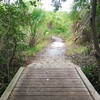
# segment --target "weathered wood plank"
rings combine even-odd
[[[81,79],[60,79],[62,78],[58,79],[48,79],[50,78],[44,79],[29,79],[29,80],[22,78],[24,79],[18,79],[20,80],[16,83],[20,84],[22,83],[26,84],[29,84],[29,82],[33,84],[37,84],[42,83],[44,84],[45,83],[49,84],[47,83],[51,84],[49,83],[53,84],[52,83],[64,84],[68,83],[66,84],[70,83],[68,84],[73,83],[74,84],[79,83],[77,84],[82,83],[83,83]]]
[[[21,96],[23,95],[28,96],[26,95],[33,96],[87,96],[91,95],[87,92],[14,92],[13,95],[21,95]]]
[[[62,72],[66,72],[70,71],[68,72],[73,71],[75,72],[76,71],[75,68],[64,68],[66,69],[62,68],[36,68],[32,67],[34,68],[27,68],[24,72],[24,73],[31,72],[29,73],[40,72],[46,72],[44,71],[49,72],[47,71],[52,72],[56,72],[54,71],[59,72],[57,71]]]
[[[22,73],[21,78],[30,78],[28,79],[33,78],[80,78],[78,74],[76,73],[78,72],[69,72],[63,71],[63,72],[62,74],[60,70],[58,71],[47,71],[45,72],[44,70],[43,73],[39,74],[39,72],[42,72],[42,71],[39,70],[37,75],[36,73],[33,69],[33,73],[27,73],[29,74],[25,73],[27,74],[23,74]],[[30,71],[29,70],[29,72],[30,72]],[[35,72],[35,73],[34,74],[34,72]],[[52,72],[52,73],[51,74],[51,72]]]
[[[43,88],[47,87],[51,88],[53,87],[56,88],[54,87],[67,88],[71,88],[72,87],[73,88],[78,87],[76,88],[81,88],[86,87],[84,85],[80,84],[48,84],[50,85],[46,84],[21,84],[19,85],[20,84],[16,85],[17,89],[19,86],[19,88],[23,87],[24,88],[30,88],[39,87]]]
[[[83,87],[84,85],[82,81],[78,81],[73,79],[74,80],[70,79],[71,80],[67,79],[68,80],[64,79],[59,79],[61,80],[54,79],[52,80],[46,79],[39,82],[38,83],[39,79],[38,78],[38,81],[36,81],[34,80],[29,82],[29,80],[23,81],[21,81],[17,82],[16,88],[18,86],[19,86],[23,85],[21,86],[25,87],[29,86],[30,88],[30,86],[35,87],[37,87],[39,84],[40,87],[44,87],[45,84],[46,87],[50,86],[51,87],[56,86],[58,87],[61,86],[59,87],[63,86],[61,87],[67,86],[71,87],[70,86],[74,87],[81,86]]]
[[[25,83],[29,82],[27,83],[32,82],[56,82],[54,81],[59,82],[60,80],[60,82],[64,81],[65,82],[83,82],[80,77],[80,79],[75,78],[71,79],[72,78],[68,79],[70,78],[66,79],[68,78],[58,78],[60,79],[56,78],[58,79],[54,78],[43,78],[45,79],[41,78],[31,78],[28,80],[25,78],[21,79],[23,78],[19,78],[19,81],[17,82],[27,82]]]
[[[22,73],[24,74],[25,72],[25,74],[29,71],[31,72],[28,74],[37,73],[41,73],[39,74],[47,72],[48,73],[52,73],[56,71],[57,70],[52,70],[48,69],[50,70],[45,69],[47,70],[43,69],[45,70],[37,69],[39,70],[33,69],[31,70],[27,69]],[[75,72],[76,73],[75,69],[68,69],[62,70],[58,69],[57,72],[61,73],[66,72],[70,72],[68,73],[72,72]],[[41,70],[41,71],[40,72],[40,70]]]
[[[13,96],[8,100],[94,100],[89,96],[84,96],[86,95],[82,96],[14,96],[13,98]]]
[[[27,73],[23,72],[22,75],[27,75],[25,74],[30,75],[40,75],[44,74],[42,75],[46,74],[49,75],[54,74],[55,75],[62,74],[67,75],[71,73],[76,75],[78,73],[75,71],[57,71],[55,74],[54,71],[42,71],[44,72],[40,71],[42,72],[38,71],[33,71],[29,73]]]
[[[73,74],[69,73],[71,74],[67,73],[69,74],[39,74],[27,75],[28,74],[21,75],[21,78],[50,78],[54,77],[52,78],[56,77],[57,79],[57,77],[61,78],[66,77],[64,78],[68,77],[71,78],[69,77],[76,78],[81,78],[77,75],[79,74]]]
[[[30,75],[31,74],[37,73],[35,74],[40,73],[38,74],[45,73],[54,73],[56,70],[52,71],[54,70],[40,70],[42,71],[38,70],[33,70],[35,69],[31,70],[26,70],[22,73],[25,74],[30,71]],[[76,71],[74,70],[57,70],[57,74],[58,73],[66,73],[64,72],[69,73],[67,72],[71,73],[75,72],[76,74]]]
[[[31,78],[29,77],[20,77],[20,80],[24,79],[28,80],[37,79],[80,79],[80,77],[34,77],[36,78],[32,77]]]
[[[87,92],[89,91],[85,88],[75,88],[77,87],[73,88],[58,88],[60,87],[56,88],[52,87],[54,88],[38,88],[40,87],[32,88],[24,88],[20,87],[22,88],[14,88],[14,91],[12,92]]]

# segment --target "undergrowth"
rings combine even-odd
[[[100,92],[100,82],[98,80],[98,69],[96,64],[92,64],[92,65],[82,68],[82,70],[87,77],[90,81],[94,87],[98,92],[99,94]]]
[[[31,56],[35,56],[37,52],[41,51],[42,49],[46,47],[46,46],[50,41],[51,40],[46,40],[44,41],[43,41],[38,44],[33,48],[28,47],[26,51],[25,50],[24,55]]]
[[[100,82],[98,80],[98,69],[96,64],[96,60],[94,56],[94,53],[93,48],[91,44],[87,45],[73,45],[75,44],[71,45],[73,43],[69,44],[71,47],[72,48],[68,50],[68,52],[70,55],[72,59],[72,62],[80,66],[82,70],[91,83],[97,91],[100,95]]]

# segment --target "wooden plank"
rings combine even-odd
[[[86,95],[82,96],[14,96],[13,98],[13,96],[8,100],[94,100],[89,96],[84,96]]]
[[[15,75],[14,77],[4,92],[0,99],[1,100],[7,100],[10,94],[15,86],[15,85],[19,78],[24,69],[24,67],[20,67],[18,71]]]
[[[15,92],[13,93],[14,97],[16,95],[20,95],[23,96],[21,95],[28,96],[26,95],[33,96],[89,96],[90,95],[89,92]]]
[[[25,79],[29,80],[34,79],[80,79],[80,77],[79,76],[75,77],[77,76],[70,77],[66,77],[68,76],[64,77],[45,77],[47,76],[43,77],[37,77],[39,76],[34,77],[30,76],[32,77],[20,77],[20,79]]]
[[[21,74],[24,75],[26,74],[29,75],[41,74],[39,75],[44,74],[51,74],[49,75],[54,74],[68,74],[72,73],[73,74],[77,74],[77,72],[75,71],[56,71],[56,73],[53,72],[55,71],[33,71],[29,73],[25,73],[25,71]]]
[[[35,70],[36,71],[40,70],[44,71],[42,70],[54,71],[61,71],[59,70],[63,71],[74,70],[75,70],[74,66],[73,68],[68,68],[70,67],[66,68],[68,67],[64,68],[60,67],[61,68],[55,68],[57,67],[51,68],[41,68],[43,67],[39,68],[34,68],[34,66],[30,67],[29,66],[27,70]],[[42,66],[43,66],[43,65],[42,64]]]
[[[51,74],[47,72],[48,73],[45,72],[44,74],[44,72],[40,74],[38,73],[39,74],[31,73],[33,74],[28,74],[26,73],[27,74],[23,74],[22,73],[21,78],[29,78],[27,79],[34,78],[80,78],[78,74],[74,72],[72,73],[66,72],[60,73],[62,74],[59,73],[60,71],[59,72],[55,71],[56,72],[52,72]],[[30,72],[30,71],[29,70],[29,72]],[[33,70],[33,72],[34,72],[34,71]]]
[[[31,88],[38,87],[42,88],[49,87],[49,88],[53,87],[56,88],[54,87],[67,88],[71,88],[72,87],[73,88],[78,87],[76,88],[81,88],[85,87],[84,84],[17,84],[16,87],[19,88],[23,87],[24,88]]]
[[[56,74],[57,73],[53,74],[39,74],[27,75],[28,74],[21,75],[21,78],[53,78],[51,77],[55,78],[53,77],[60,77],[58,78],[62,77],[66,77],[64,78],[68,77],[79,78],[78,74],[69,73],[63,74],[58,74],[60,73]]]
[[[58,79],[52,78],[48,79],[50,78],[43,78],[45,79],[41,78],[31,78],[28,80],[25,78],[21,79],[23,78],[19,78],[19,81],[17,82],[25,82],[25,83],[29,82],[27,83],[32,82],[43,82],[41,83],[46,82],[56,82],[54,81],[59,82],[60,80],[60,82],[64,81],[65,82],[74,82],[72,83],[77,82],[84,82],[80,79],[75,78],[71,79],[67,78],[69,79],[65,78],[58,78],[60,79],[56,78]]]
[[[13,92],[87,92],[89,91],[85,88],[75,88],[77,87],[73,88],[58,88],[60,87],[56,88],[52,87],[54,88],[38,88],[40,87],[32,88],[24,88],[20,87],[22,88],[14,88]]]
[[[25,79],[29,80],[34,79],[80,79],[80,77],[78,76],[74,76],[72,77],[73,76],[69,77],[65,76],[67,77],[46,77],[48,76],[43,77],[39,77],[39,76],[34,77],[30,76],[32,77],[20,77],[20,79]]]
[[[55,73],[55,72],[60,74],[67,73],[75,73],[76,75],[76,71],[56,71],[58,72],[54,71],[24,71],[23,74],[28,74],[26,73],[31,72],[27,75],[34,74],[46,74],[44,73],[50,74]]]
[[[31,72],[29,73],[40,72],[46,72],[44,71],[51,72],[49,71],[56,72],[54,71],[59,72],[57,71],[61,72],[76,71],[75,70],[75,68],[33,68],[35,67],[32,68],[28,67],[24,72],[24,73]]]
[[[17,82],[17,85],[15,86],[20,86],[21,85],[26,87],[27,85],[30,86],[37,86],[37,85],[41,86],[41,87],[45,85],[46,86],[56,86],[54,85],[61,86],[68,86],[72,85],[73,86],[78,86],[76,85],[80,86],[80,85],[84,86],[83,82],[82,81],[72,80],[73,79],[69,80],[68,78],[68,81],[64,79],[63,80],[59,79],[61,80],[53,79],[52,81],[48,79],[47,81],[47,78],[44,82],[44,80],[39,82],[37,81],[32,80],[34,81],[25,80],[27,81],[21,81]],[[54,81],[53,82],[53,80],[54,80]]]
[[[100,96],[97,92],[89,81],[81,70],[80,67],[76,66],[76,69],[84,83],[89,91],[91,95],[94,99],[95,100],[100,100]]]
[[[33,71],[32,73],[30,72],[30,73],[22,73],[22,75],[25,75],[26,74],[26,75],[38,75],[38,74],[41,75],[42,74],[44,75],[44,74],[47,74],[47,75],[50,74],[51,75],[51,74],[54,74],[55,75],[55,74],[57,75],[57,74],[64,74],[64,75],[68,75],[68,74],[77,74],[77,72],[76,71],[56,71],[54,72],[54,71],[42,71],[40,72],[40,71]],[[56,72],[56,73],[55,73]]]
[[[32,83],[32,84],[41,83],[50,83],[48,84],[53,83],[63,84],[70,83],[82,83],[84,82],[80,79],[28,79],[30,80],[24,79],[19,79],[18,83],[23,83],[27,84]]]

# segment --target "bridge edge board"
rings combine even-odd
[[[100,100],[100,96],[93,86],[84,74],[79,66],[75,66],[76,69],[81,78],[89,92],[93,99],[94,100]]]
[[[25,67],[20,67],[19,69],[13,78],[4,92],[0,98],[0,100],[7,100],[9,97],[17,82],[22,72],[24,71]]]

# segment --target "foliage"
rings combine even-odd
[[[40,25],[43,24],[45,17],[45,12],[43,10],[34,8],[34,9],[30,16],[31,19],[29,20],[31,20],[29,24],[30,24],[31,33],[30,46],[30,47],[34,47],[35,43],[36,43],[37,31]]]
[[[96,15],[97,13],[96,18],[96,28],[98,36],[99,38],[100,36],[100,22],[99,24],[100,20],[100,4],[98,4],[96,12],[97,12]]]
[[[49,12],[48,14],[49,16],[48,20],[49,20],[48,26],[49,28],[49,32],[53,34],[59,35],[60,34],[65,35],[65,36],[71,32],[70,30],[72,22],[70,18],[69,19],[69,15],[65,12],[57,12],[55,13],[51,12],[53,13]]]
[[[84,37],[88,37],[88,34],[90,34],[90,39],[89,44],[85,41],[84,41],[86,50],[82,51],[87,55],[90,55],[92,51],[92,55],[95,52],[96,57],[97,65],[92,65],[84,68],[83,71],[84,71],[86,75],[97,90],[100,92],[100,87],[98,79],[100,80],[100,72],[98,72],[99,70],[98,71],[100,64],[100,56],[99,58],[100,54],[99,53],[100,49],[99,45],[98,40],[100,37],[100,22],[99,24],[100,18],[100,3],[98,3],[97,2],[97,0],[74,0],[74,5],[71,13],[71,17],[74,23],[73,27],[75,30],[74,29],[75,36],[74,34],[75,38],[75,39],[78,38],[77,40],[80,42],[81,41],[81,37],[83,38]],[[88,28],[87,33],[83,31]],[[84,22],[88,21],[87,22],[89,23],[84,24]],[[93,50],[93,46],[91,45],[94,45],[94,52]],[[97,32],[97,37],[96,34],[96,30]],[[86,17],[88,14],[88,18]],[[95,24],[96,22],[96,26],[95,28]],[[96,6],[96,2],[97,4]],[[95,15],[96,13],[96,17]],[[89,21],[88,19],[89,17]],[[98,64],[98,68],[97,66]],[[83,37],[82,36],[83,35]]]
[[[85,11],[90,10],[91,6],[90,4],[90,0],[74,0],[74,6],[73,4],[72,10],[70,14],[70,16],[73,21],[77,21],[83,18],[81,17],[87,12],[83,12],[85,9]]]
[[[46,41],[42,41],[33,48],[28,47],[24,52],[25,55],[30,56],[35,56],[35,54],[43,49],[47,44],[49,40],[44,40]]]
[[[5,85],[2,85],[2,84],[9,83],[11,78],[14,74],[16,71],[15,69],[19,68],[16,66],[20,64],[19,63],[18,64],[19,60],[21,65],[21,56],[22,58],[21,52],[23,49],[25,37],[25,34],[21,31],[20,26],[24,27],[26,23],[25,21],[27,21],[27,17],[25,15],[23,11],[20,11],[22,10],[16,7],[17,6],[12,5],[8,6],[10,5],[1,4],[0,2],[0,28],[1,26],[0,31],[0,68],[1,66],[0,71],[0,81],[1,83],[0,84],[4,87],[0,87],[0,89],[4,89],[5,87]],[[15,64],[15,68],[14,69],[13,64]],[[24,16],[26,17],[21,17]],[[22,23],[23,22],[25,23]]]
[[[74,39],[77,44],[77,42],[83,44],[84,44],[84,41],[88,42],[86,41],[90,42],[92,41],[92,37],[91,33],[92,31],[90,27],[90,23],[91,9],[92,7],[91,2],[93,1],[87,0],[75,0],[74,3],[72,10],[70,14],[70,16],[73,22],[73,27]],[[99,39],[100,35],[100,30],[99,26],[100,28],[100,22],[99,24],[100,19],[99,17],[100,13],[99,12],[100,8],[100,4],[98,4],[97,7],[96,13],[97,11],[96,15],[97,13],[96,18],[96,26],[97,36]],[[90,30],[87,30],[88,29]]]
[[[98,79],[98,69],[96,64],[92,64],[92,65],[85,67],[82,69],[85,74],[93,85],[96,89],[98,92],[99,94],[100,92],[100,85]]]
[[[25,49],[28,47],[29,47],[30,38],[32,37],[32,32],[37,32],[42,24],[40,26],[40,22],[41,24],[44,18],[45,20],[44,14],[45,12],[39,9],[34,8],[34,9],[31,13],[28,8],[27,3],[22,2],[18,2],[17,7],[16,4],[7,5],[7,4],[0,3],[0,94],[1,94],[9,83],[12,78],[16,72],[19,67],[23,64],[24,54]],[[39,47],[36,51],[34,48],[34,52],[42,49],[42,47]],[[34,37],[36,38],[39,38],[43,32],[42,32],[40,33],[39,33],[38,37]],[[40,44],[40,39],[39,42]],[[31,25],[32,23],[32,27]],[[42,37],[41,39],[43,39]],[[46,45],[45,43],[44,45]]]
[[[86,47],[79,45],[81,46],[76,46],[73,48],[72,48],[69,50],[67,51],[71,54],[75,54],[73,53],[80,54],[84,54],[86,50]],[[71,45],[72,45],[72,44],[71,43]]]
[[[67,0],[52,0],[52,3],[55,8],[54,10],[55,12],[59,10],[59,8],[61,8],[62,7],[61,2],[65,2]]]
[[[90,71],[94,69],[95,67],[96,69],[96,64],[94,64],[87,67],[85,67],[84,66],[83,71],[86,75],[91,75]]]

